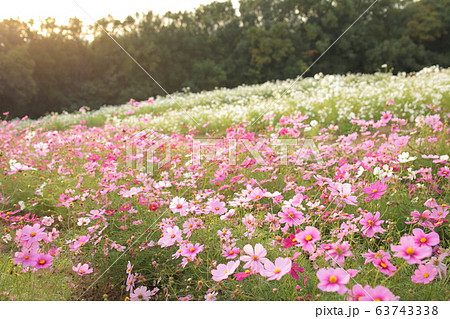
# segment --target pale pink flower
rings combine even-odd
[[[399,297],[394,295],[389,289],[383,286],[377,286],[374,288],[368,287],[370,286],[365,286],[364,289],[366,293],[367,294],[359,299],[361,301],[396,301],[400,298]]]
[[[260,272],[261,275],[269,278],[266,280],[280,280],[283,276],[291,271],[292,263],[292,262],[290,258],[285,258],[280,257],[276,258],[275,263],[273,263],[269,260],[265,261],[264,264],[264,269],[261,269]]]
[[[137,288],[132,292],[130,292],[130,300],[133,301],[147,301],[149,300],[151,295],[152,295],[151,291],[148,290],[147,287],[143,286],[141,286]]]
[[[317,271],[317,276],[319,280],[318,288],[323,291],[330,292],[336,292],[341,295],[345,293],[349,289],[345,285],[350,281],[350,275],[340,268],[322,268]]]
[[[213,269],[211,272],[212,276],[213,275],[212,279],[218,282],[222,280],[226,279],[231,275],[232,275],[239,265],[241,261],[231,261],[226,264],[218,264],[217,269]]]
[[[254,250],[252,246],[248,244],[244,246],[243,250],[248,254],[243,256],[242,257],[241,255],[240,260],[247,263],[242,267],[246,268],[250,268],[255,271],[258,272],[262,269],[263,269],[263,264],[261,263],[265,263],[268,259],[264,257],[266,256],[267,252],[262,245],[258,243],[259,244],[256,244]]]
[[[415,270],[414,274],[411,278],[412,282],[416,283],[420,283],[427,284],[434,280],[438,272],[430,263],[423,265],[419,265],[418,269],[416,270]]]
[[[90,266],[87,264],[83,264],[83,266],[80,262],[77,266],[74,266],[72,267],[73,271],[77,272],[79,276],[80,275],[81,276],[92,273],[93,271],[93,269],[88,267]]]
[[[341,243],[333,243],[331,247],[331,249],[325,251],[325,260],[327,260],[331,259],[332,261],[332,265],[334,266],[337,264],[342,267],[343,266],[345,261],[345,257],[353,257],[353,255],[351,251],[350,250],[350,243],[346,242]]]

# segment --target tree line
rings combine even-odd
[[[77,18],[71,19],[69,25],[57,25],[54,19],[48,17],[36,31],[33,22],[24,22],[11,19],[0,22],[0,112],[9,111],[12,117],[27,115],[35,118],[51,112],[73,111],[85,105],[94,109],[106,104],[122,104],[130,99],[143,100],[151,96],[164,95],[164,91],[138,67],[104,31],[108,32],[169,93],[187,88],[194,92],[221,87],[233,87],[243,84],[254,84],[277,79],[293,78],[301,74],[372,4],[373,0],[241,0],[238,11],[233,8],[231,1],[214,3],[201,6],[196,10],[158,15],[151,12],[127,17],[123,22],[110,16],[99,20],[97,24],[88,28]],[[350,72],[373,73],[383,64],[394,68],[394,72],[402,71],[411,72],[433,64],[450,66],[449,46],[450,0],[378,0],[304,76],[310,76],[317,72],[340,74]]]

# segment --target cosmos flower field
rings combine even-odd
[[[73,114],[50,115],[39,120],[9,120],[6,113],[0,125],[0,275],[0,300],[129,300],[133,301],[172,300],[297,300],[301,301],[348,300],[374,301],[405,300],[448,300],[450,296],[447,269],[449,250],[449,102],[450,70],[433,67],[411,75],[376,74],[372,75],[318,76],[298,81],[293,80],[193,94],[189,92],[128,103],[91,112],[84,108]]]

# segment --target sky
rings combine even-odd
[[[32,18],[35,22],[50,17],[56,18],[56,24],[66,24],[71,17],[76,17],[88,24],[93,24],[93,21],[88,17],[90,16],[95,20],[105,17],[110,14],[117,19],[123,20],[129,15],[133,16],[137,12],[147,12],[151,10],[156,13],[162,14],[168,11],[178,12],[186,10],[190,11],[198,7],[202,4],[208,4],[215,0],[0,0],[0,20],[12,18],[14,19],[19,18],[23,21],[28,21]],[[238,5],[238,0],[232,0],[235,9]]]

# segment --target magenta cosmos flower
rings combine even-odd
[[[405,259],[408,264],[420,264],[422,259],[425,258],[430,257],[432,253],[432,248],[428,246],[423,246],[421,247],[416,244],[412,236],[405,236],[400,239],[400,245],[391,245],[391,250],[396,252],[395,257],[399,257]]]
[[[380,226],[384,223],[384,220],[380,220],[380,213],[376,211],[374,216],[372,213],[368,213],[364,214],[364,218],[360,220],[360,224],[364,225],[363,226],[361,230],[364,236],[367,237],[374,237],[376,232],[377,233],[382,233],[387,231]]]
[[[219,282],[225,279],[226,279],[235,272],[240,263],[240,261],[231,261],[226,264],[218,264],[217,269],[213,269],[210,273],[214,276],[211,278],[215,281]]]
[[[278,213],[278,215],[281,219],[279,221],[280,223],[284,223],[290,227],[290,226],[299,225],[301,224],[301,219],[303,218],[303,214],[295,209],[294,207],[282,207],[282,211]]]
[[[240,256],[240,260],[247,263],[242,267],[246,268],[250,268],[255,271],[258,272],[262,269],[263,269],[263,264],[261,263],[265,263],[268,259],[264,257],[266,256],[267,252],[262,245],[258,243],[259,244],[256,244],[254,250],[252,246],[248,244],[243,247],[243,250],[249,255]]]
[[[378,268],[380,272],[381,272],[389,276],[392,276],[397,269],[388,259],[387,257],[382,257],[384,258],[376,258],[373,262],[374,266]]]
[[[38,254],[34,268],[39,269],[50,267],[52,264],[53,257],[50,255],[44,254],[40,253],[42,254]]]
[[[261,269],[260,272],[261,275],[269,278],[266,280],[280,280],[283,276],[291,271],[292,263],[291,259],[290,258],[286,258],[278,257],[275,261],[275,263],[273,263],[269,260],[267,260],[264,264],[264,269]]]
[[[416,283],[420,283],[427,284],[434,280],[438,272],[437,269],[432,266],[433,265],[429,263],[425,265],[419,265],[418,269],[416,270],[415,270],[414,274],[411,278],[412,282]]]
[[[310,253],[314,252],[316,248],[314,242],[315,242],[321,239],[320,231],[316,228],[311,226],[307,226],[304,231],[300,232],[295,235],[295,238],[298,243],[303,249],[304,250]]]
[[[322,268],[317,271],[317,276],[319,280],[318,288],[323,291],[328,292],[336,292],[341,295],[345,293],[348,289],[345,285],[350,281],[350,275],[346,271],[340,268]]]
[[[381,197],[385,192],[388,187],[388,186],[383,183],[379,181],[378,180],[375,184],[371,184],[370,186],[363,189],[362,188],[362,192],[368,194],[367,199],[368,200],[376,200],[381,198]]]
[[[440,240],[439,236],[436,232],[432,232],[427,234],[421,229],[417,228],[412,231],[414,235],[413,236],[415,244],[419,246],[419,247],[426,246],[434,246],[438,244],[439,244]]]
[[[400,298],[399,297],[394,295],[389,289],[383,286],[377,286],[374,288],[369,287],[371,286],[364,286],[365,296],[359,298],[360,301],[396,301]]]

